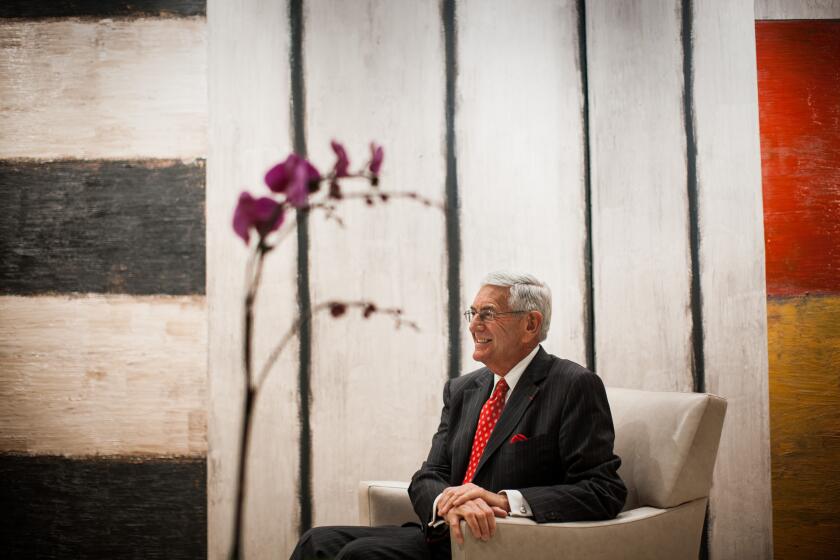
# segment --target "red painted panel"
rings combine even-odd
[[[766,273],[768,295],[797,295],[811,292],[840,293],[840,20],[809,20],[805,21],[764,21],[756,23],[757,61],[765,225]]]

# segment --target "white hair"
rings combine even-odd
[[[545,340],[550,326],[552,305],[551,291],[548,285],[529,274],[524,274],[499,271],[488,274],[482,281],[482,286],[490,285],[509,288],[509,296],[508,303],[511,311],[539,311],[543,317],[539,338],[540,342]]]

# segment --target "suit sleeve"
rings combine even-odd
[[[592,372],[587,371],[574,376],[568,388],[568,395],[563,405],[558,434],[559,463],[565,473],[560,484],[549,486],[538,486],[519,489],[531,508],[535,519],[538,523],[611,519],[620,512],[624,504],[627,491],[617,472],[622,461],[613,452],[614,430],[605,389],[600,378]]]
[[[449,451],[450,403],[450,380],[445,385],[443,395],[443,406],[439,426],[433,437],[431,447],[427,459],[413,476],[408,490],[413,507],[418,516],[425,524],[431,521],[430,517],[434,500],[446,487],[450,486],[451,468],[451,461]]]

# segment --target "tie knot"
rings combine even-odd
[[[498,382],[494,391],[494,397],[504,397],[509,389],[508,385],[504,378],[502,378]]]

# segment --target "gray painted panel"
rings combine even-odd
[[[754,19],[759,20],[815,19],[840,19],[840,0],[754,0]]]
[[[206,0],[52,0],[48,2],[33,2],[29,0],[5,0],[0,7],[0,18],[21,18],[30,19],[53,18],[99,18],[152,16],[161,17],[178,17],[201,16],[205,15]]]
[[[186,295],[204,293],[205,275],[204,187],[205,167],[203,160],[187,164],[177,161],[157,160],[153,161],[60,161],[54,162],[0,161],[0,197],[5,201],[0,211],[0,292],[6,294],[25,294],[77,292]]]
[[[710,526],[710,558],[766,559],[772,557],[769,437],[767,341],[762,196],[759,142],[755,40],[751,1],[695,2],[695,98],[697,131],[702,290],[706,356],[706,390],[727,398],[729,402],[712,488]]]
[[[593,236],[597,359],[598,371],[608,385],[657,390],[691,390],[691,321],[689,305],[690,267],[686,178],[686,143],[683,122],[683,94],[680,2],[596,2],[587,4],[587,39],[589,59]]]
[[[680,17],[682,2],[589,2],[587,34],[591,97],[593,215],[599,372],[608,384],[658,389],[691,390],[690,259]],[[560,1],[534,4],[518,12],[500,4],[458,2],[458,181],[463,201],[464,265],[463,299],[469,302],[486,267],[528,268],[551,281],[556,301],[551,349],[583,362],[583,249],[584,219],[579,84],[574,6]],[[383,318],[318,318],[313,333],[315,522],[355,522],[355,480],[379,476],[406,480],[425,448],[439,406],[446,348],[443,219],[436,212],[393,201],[381,207],[341,206],[345,229],[312,216],[312,300],[374,296],[384,304],[400,304],[422,324],[423,333],[394,332]],[[263,2],[219,3],[210,5],[212,138],[209,168],[208,291],[211,319],[211,555],[223,556],[229,528],[231,464],[236,444],[242,249],[229,232],[229,218],[239,185],[259,186],[261,170],[289,149],[287,38],[283,9]],[[365,159],[367,140],[376,139],[387,145],[383,186],[441,194],[444,186],[443,50],[439,6],[373,0],[360,4],[306,1],[306,124],[312,158],[324,168],[332,162],[328,139],[344,140],[355,162]],[[696,77],[701,274],[704,291],[708,390],[731,394],[730,407],[761,416],[761,354],[746,348],[760,337],[761,321],[734,322],[731,309],[753,314],[759,273],[753,188],[722,192],[755,182],[752,164],[736,170],[717,150],[723,144],[747,158],[752,158],[749,86],[729,74],[749,74],[746,55],[733,67],[714,49],[744,48],[744,5],[732,7],[731,47],[704,43],[721,6],[698,5]],[[288,552],[295,538],[295,423],[294,348],[289,347],[261,415],[253,497],[246,540],[256,556]],[[766,543],[763,481],[743,482],[753,516],[742,533],[739,519],[722,524],[738,506],[728,482],[713,489],[712,557],[728,557],[722,542],[746,554]],[[281,332],[293,315],[294,252],[288,244],[272,257],[259,332]],[[745,419],[749,469],[761,478],[762,420]],[[743,114],[734,119],[724,97],[711,97],[704,81],[733,79],[730,90]],[[734,471],[742,456],[734,446],[718,464],[721,480],[743,481]],[[511,211],[543,241],[521,236],[515,227],[500,228]],[[731,249],[724,247],[725,233],[734,227],[745,237]],[[384,418],[409,422],[409,428],[397,434]],[[740,295],[723,310],[719,303],[730,288]],[[743,358],[743,372],[726,378],[736,361]],[[750,214],[744,223],[732,221],[738,211]],[[260,337],[258,353],[269,347],[268,337]],[[352,445],[374,451],[365,456],[353,452]],[[747,330],[749,340],[739,340],[738,325]],[[725,209],[712,198],[733,202]]]
[[[0,556],[7,558],[37,558],[50,559],[89,558],[96,559],[131,558],[155,560],[201,559],[206,557],[206,459],[162,458],[147,459],[123,458],[95,458],[77,459],[49,456],[0,455],[0,497],[4,510],[4,519],[0,527]]]
[[[575,2],[551,0],[529,3],[527,11],[510,2],[478,0],[458,3],[459,67],[457,128],[459,179],[462,206],[463,260],[462,307],[470,306],[484,275],[494,270],[505,269],[533,273],[552,287],[554,318],[545,345],[549,351],[581,363],[586,362],[584,307],[586,303],[584,261],[585,225],[582,95],[578,62],[577,14]],[[473,342],[463,321],[463,371],[469,371],[481,365],[472,361]]]
[[[357,483],[364,479],[408,480],[426,456],[439,417],[446,362],[445,229],[443,212],[404,199],[368,206],[362,201],[346,200],[338,209],[344,228],[314,212],[310,221],[313,302],[335,299],[374,299],[379,305],[404,307],[406,317],[420,324],[420,333],[404,328],[396,331],[390,318],[375,315],[365,321],[355,311],[338,320],[322,314],[313,322],[313,481],[315,525],[357,522]],[[305,46],[308,152],[327,172],[335,159],[328,142],[332,137],[345,142],[355,170],[369,158],[368,142],[375,140],[386,147],[380,189],[412,191],[441,202],[444,195],[444,69],[440,12],[436,3],[382,0],[349,3],[338,0],[307,2],[307,29]],[[347,190],[367,189],[367,183],[347,182]]]
[[[209,410],[208,415],[208,549],[210,558],[227,558],[233,527],[234,484],[237,474],[243,388],[242,357],[242,327],[246,249],[231,229],[231,219],[240,190],[247,189],[259,197],[268,192],[262,181],[265,171],[291,151],[289,104],[289,40],[287,3],[270,0],[212,0],[208,4],[210,136],[207,177],[208,351]],[[244,541],[246,557],[274,557],[288,553],[296,542],[299,517],[296,493],[298,464],[297,343],[294,339],[275,365],[256,406],[247,492]],[[295,318],[296,254],[293,235],[267,258],[263,286],[257,300],[255,362],[259,368]]]

